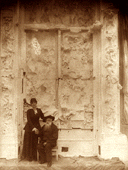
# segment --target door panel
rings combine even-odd
[[[68,32],[63,32],[62,35],[62,45],[61,49],[62,65],[62,77],[67,75],[70,78],[74,78],[89,79],[92,75],[92,63],[93,59],[92,48],[92,35],[87,32],[76,33]]]
[[[30,100],[33,97],[37,98],[38,103],[38,107],[40,107],[44,113],[48,112],[50,113],[52,109],[52,112],[56,111],[57,103],[57,99],[56,101],[57,95],[57,91],[56,87],[57,85],[56,81],[57,75],[57,32],[55,31],[27,31],[26,34],[26,80],[25,85],[26,83],[25,95],[25,99],[26,97],[28,104]],[[25,109],[24,116],[25,118],[26,116],[26,110],[28,109],[28,105]],[[26,120],[24,117],[24,121],[25,124]]]
[[[27,67],[27,73],[28,73],[33,76],[32,77],[30,77],[34,79],[33,74],[38,75],[38,79],[55,79],[57,75],[56,74],[56,62],[57,58],[56,53],[56,39],[57,33],[53,31],[40,31],[36,32],[32,31],[27,31],[26,35],[27,47],[27,57],[26,61]]]
[[[61,127],[66,128],[66,126],[71,128],[80,128],[84,129],[88,128],[92,129],[93,127],[93,113],[92,109],[93,103],[93,85],[92,74],[93,62],[92,64],[93,57],[92,52],[93,54],[92,47],[92,36],[87,32],[74,33],[70,32],[64,32],[62,33],[61,44],[61,59],[62,63],[61,70],[62,76],[61,74],[62,79],[60,80],[59,81],[59,96],[61,111],[61,117],[66,120],[69,119],[71,120],[68,123],[66,122],[61,123]]]

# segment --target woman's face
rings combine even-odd
[[[30,105],[34,108],[38,107],[37,106],[37,103],[35,102],[34,102]]]

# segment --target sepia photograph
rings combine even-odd
[[[128,170],[128,86],[128,2],[124,0],[120,1],[112,0],[0,0],[0,170],[104,170]]]

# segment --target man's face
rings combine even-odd
[[[47,118],[46,120],[46,124],[51,125],[52,123],[52,119],[51,118]]]

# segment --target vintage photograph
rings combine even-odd
[[[123,0],[122,1],[110,0],[1,0],[0,3],[0,170],[44,170],[48,169],[55,170],[128,170],[128,2]]]

